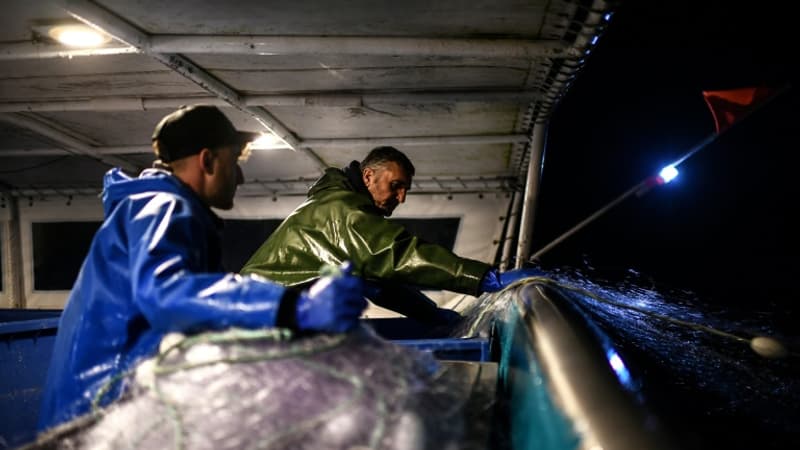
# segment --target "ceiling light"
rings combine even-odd
[[[267,150],[276,149],[291,148],[284,141],[275,135],[271,134],[265,133],[258,138],[250,144],[250,148],[254,150]]]
[[[100,46],[111,41],[111,37],[100,32],[86,25],[78,24],[73,25],[61,25],[52,27],[47,33],[50,37],[67,46],[76,47],[95,47]]]

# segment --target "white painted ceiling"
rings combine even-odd
[[[605,1],[513,0],[342,0],[242,1],[174,0],[70,0],[58,1],[4,0],[0,17],[0,188],[13,195],[97,193],[104,171],[117,164],[133,173],[151,164],[150,135],[159,119],[183,103],[219,104],[239,128],[256,131],[272,130],[294,148],[257,151],[243,167],[248,184],[239,191],[247,195],[300,194],[325,166],[343,166],[380,144],[394,145],[407,153],[417,167],[416,189],[428,191],[485,191],[513,189],[524,174],[533,122],[547,120],[591,49],[592,39],[602,33],[610,7]],[[41,34],[49,24],[79,20],[93,24],[117,38],[103,52],[76,50],[57,45]]]

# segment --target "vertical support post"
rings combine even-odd
[[[521,191],[516,191],[513,193],[512,206],[509,216],[507,217],[505,229],[503,247],[499,269],[502,272],[508,270],[511,262],[512,245],[518,229],[519,224],[520,212],[522,206],[523,192]]]
[[[538,197],[539,185],[543,163],[544,146],[547,128],[547,123],[536,122],[534,126],[531,147],[524,197],[522,213],[520,221],[520,230],[517,248],[517,256],[515,268],[521,268],[528,259],[530,254],[535,214],[535,210]]]
[[[26,304],[24,296],[23,269],[21,235],[21,228],[19,214],[18,202],[16,197],[10,195],[6,195],[6,204],[9,209],[9,215],[8,220],[2,222],[3,226],[3,243],[2,247],[3,269],[3,284],[7,300],[3,306],[13,308],[24,308]]]

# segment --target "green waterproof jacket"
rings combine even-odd
[[[319,277],[319,270],[324,264],[337,265],[348,259],[355,264],[355,273],[366,278],[417,286],[422,288],[446,290],[478,296],[480,282],[491,266],[480,261],[459,257],[444,247],[424,242],[409,233],[403,226],[384,217],[381,210],[375,207],[367,189],[357,185],[342,170],[331,168],[310,188],[307,200],[292,213],[286,219],[244,265],[242,274],[255,273],[288,286],[305,284]]]

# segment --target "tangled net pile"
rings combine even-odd
[[[112,382],[126,382],[126,394],[108,407],[68,423],[43,436],[35,443],[34,448],[233,449],[289,448],[294,449],[412,449],[470,448],[470,443],[463,440],[465,430],[464,405],[470,394],[463,380],[429,354],[393,344],[378,337],[368,328],[362,327],[354,332],[338,335],[293,336],[287,329],[247,330],[236,329],[192,336],[172,335],[166,337],[157,356],[140,364],[135,372]]]

